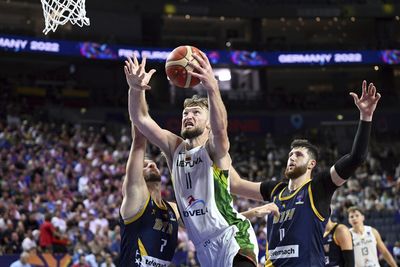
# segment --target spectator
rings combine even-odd
[[[51,222],[54,227],[61,233],[65,233],[67,229],[66,221],[62,218],[61,213],[60,211],[55,211],[55,215],[52,217]],[[56,206],[60,205],[61,200],[57,200],[56,204],[58,205]]]
[[[397,241],[394,246],[393,250],[393,254],[396,261],[399,266],[400,264],[400,242],[398,241]]]
[[[104,262],[99,266],[102,267],[116,267],[112,260],[112,259],[111,255],[107,253],[105,256],[105,262]]]
[[[10,241],[6,241],[5,252],[8,254],[18,254],[22,252],[22,249],[20,243],[19,236],[16,232],[12,232]]]
[[[56,230],[51,222],[52,216],[49,212],[45,216],[45,220],[41,226],[40,225],[40,229],[39,244],[43,251],[52,252],[53,250],[53,241],[55,237],[55,234]]]
[[[81,254],[79,257],[79,261],[76,263],[71,266],[73,267],[91,267],[87,262],[85,258],[85,255]]]
[[[27,252],[22,252],[20,256],[19,260],[16,261],[11,264],[10,267],[32,267],[32,265],[28,263],[29,253]]]
[[[24,240],[22,242],[22,247],[23,251],[30,252],[33,250],[35,250],[37,246],[33,233],[33,231],[29,229],[26,234],[26,236]]]

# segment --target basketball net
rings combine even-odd
[[[65,25],[69,20],[72,24],[76,24],[81,27],[84,25],[90,26],[90,20],[86,16],[85,4],[85,0],[41,0],[45,22],[45,27],[42,33],[46,34],[50,31],[56,32],[55,31],[59,25]]]

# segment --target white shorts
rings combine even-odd
[[[236,255],[239,253],[240,247],[235,238],[235,236],[238,231],[237,226],[229,226],[225,231],[218,235],[201,243],[196,245],[197,257],[199,261],[201,266],[208,267],[229,267],[233,265],[233,261]],[[257,261],[258,257],[258,245],[256,237],[252,228],[249,232],[251,241],[253,243],[254,247],[253,251],[250,252],[255,254],[252,256],[243,254],[243,256],[248,258],[253,261]],[[257,262],[254,263],[257,265]]]

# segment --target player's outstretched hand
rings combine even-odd
[[[132,58],[128,57],[125,61],[124,71],[126,76],[126,79],[130,89],[139,90],[148,90],[152,88],[148,85],[148,84],[152,76],[156,71],[155,69],[151,69],[148,73],[145,69],[146,63],[146,57],[143,57],[141,64],[140,65],[135,55],[134,54]]]
[[[215,77],[210,63],[207,57],[204,53],[200,51],[201,55],[193,54],[193,57],[198,61],[199,65],[189,62],[189,65],[194,68],[197,72],[192,71],[188,71],[189,74],[200,79],[201,83],[207,91],[219,90],[218,83],[218,82]]]
[[[274,203],[268,203],[270,204],[266,204],[257,208],[256,209],[254,213],[256,217],[263,217],[272,213],[275,216],[279,216],[279,210],[276,204]]]
[[[381,97],[381,95],[380,94],[376,92],[376,88],[373,83],[370,83],[367,89],[367,82],[364,80],[362,84],[362,93],[360,99],[357,94],[353,92],[350,92],[350,95],[353,97],[355,105],[357,106],[360,111],[360,119],[366,121],[372,121],[373,112],[375,111],[378,102]]]

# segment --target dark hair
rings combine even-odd
[[[53,216],[50,212],[47,212],[45,215],[45,221],[51,221],[51,220]]]
[[[360,207],[356,206],[352,206],[348,208],[347,211],[348,214],[351,212],[359,211],[363,216],[364,214],[364,213],[362,209]]]
[[[296,139],[292,141],[291,146],[290,148],[292,149],[298,147],[302,147],[306,148],[310,157],[315,160],[318,161],[319,155],[319,151],[317,147],[309,142],[308,140],[304,139]]]
[[[208,98],[201,97],[197,95],[194,95],[190,98],[186,98],[184,101],[183,107],[185,108],[188,107],[199,106],[208,110]]]

